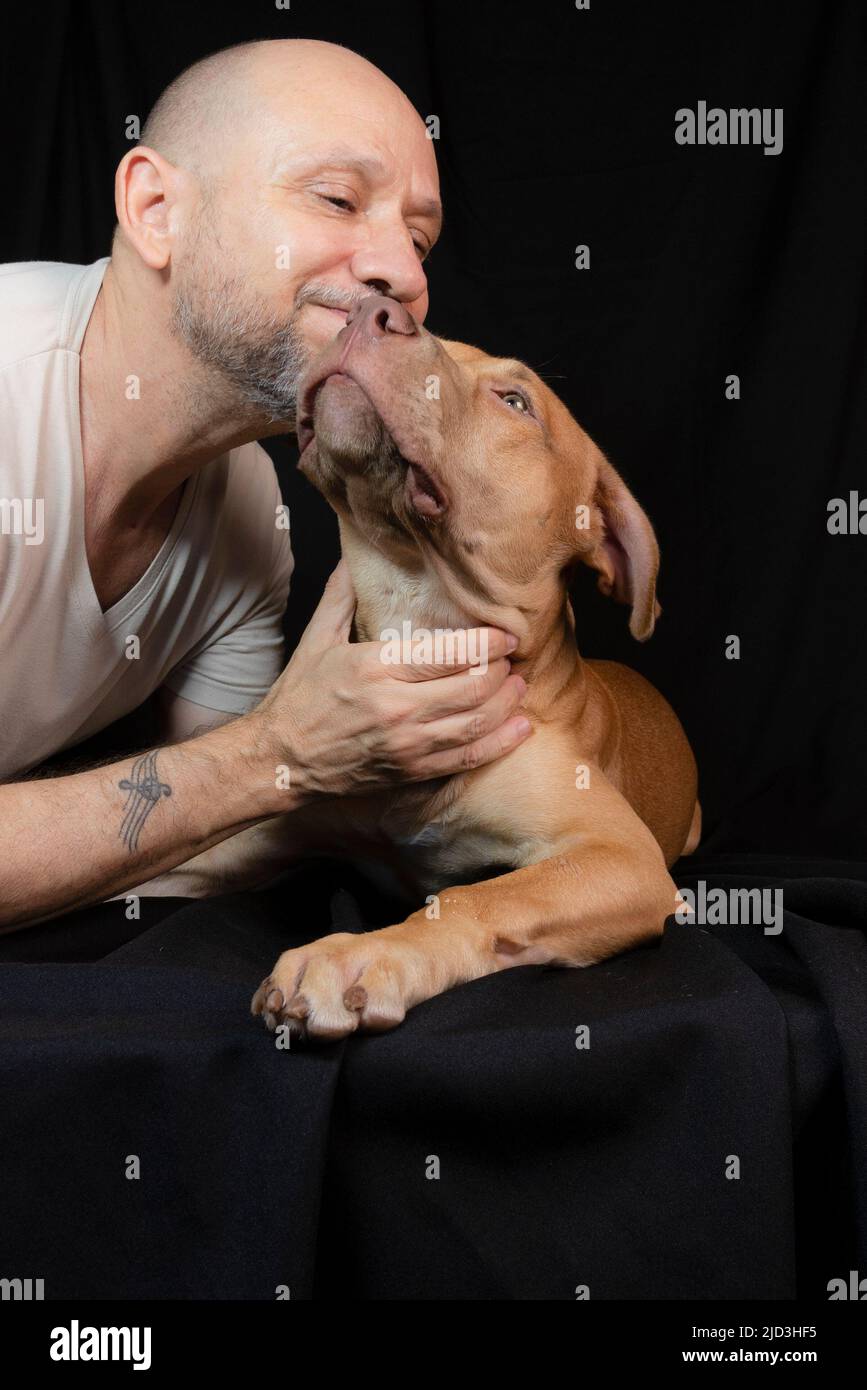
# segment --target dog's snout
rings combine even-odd
[[[385,295],[372,294],[361,300],[349,313],[346,320],[346,327],[354,326],[357,332],[373,338],[384,337],[390,333],[413,337],[419,331],[417,322],[409,312],[400,302]]]

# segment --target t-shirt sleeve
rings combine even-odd
[[[256,706],[267,693],[285,666],[284,636],[282,626],[294,565],[289,528],[276,525],[280,509],[288,518],[288,509],[283,507],[276,473],[270,464],[270,494],[260,515],[264,540],[259,554],[265,557],[265,564],[251,554],[251,571],[245,591],[244,615],[220,630],[170,671],[162,683],[179,696],[209,708],[243,715]]]

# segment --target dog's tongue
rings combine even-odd
[[[417,465],[409,464],[406,484],[408,500],[417,513],[424,516],[435,516],[440,514],[443,509],[442,502],[429,476]]]

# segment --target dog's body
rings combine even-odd
[[[502,760],[448,779],[415,784],[374,795],[322,799],[283,819],[295,855],[340,855],[354,860],[391,892],[424,901],[427,895],[469,881],[491,865],[513,870],[549,858],[562,838],[564,805],[575,791],[579,767],[597,767],[649,830],[660,847],[667,867],[696,847],[701,816],[695,796],[695,766],[685,734],[667,702],[641,675],[622,665],[604,661],[582,661],[576,650],[574,687],[571,698],[560,692],[553,718],[534,711],[540,697],[527,695],[524,705],[535,727],[534,737]],[[653,759],[663,755],[658,772]],[[561,808],[551,802],[556,790]]]
[[[696,765],[685,734],[668,703],[642,676],[617,663],[580,659],[565,582],[571,565],[582,560],[600,571],[600,588],[632,606],[631,631],[643,641],[660,611],[654,595],[658,553],[650,523],[613,469],[548,388],[527,369],[427,335],[395,301],[372,295],[304,378],[301,467],[337,510],[343,550],[358,598],[354,627],[357,640],[380,640],[388,630],[426,632],[496,626],[520,636],[511,664],[529,684],[523,705],[534,734],[505,757],[455,776],[366,796],[320,799],[283,818],[293,857],[324,852],[379,862],[417,908],[403,923],[358,935],[338,933],[284,954],[253,1000],[253,1011],[313,1037],[335,1038],[355,1030],[393,1027],[413,1004],[460,982],[516,964],[587,965],[659,935],[679,896],[667,869],[700,838]],[[533,430],[519,411],[492,398],[519,397],[532,386]],[[472,882],[492,866],[503,866],[502,875]]]

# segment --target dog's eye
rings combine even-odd
[[[497,393],[506,404],[522,413],[533,414],[529,402],[523,394],[514,390]]]

